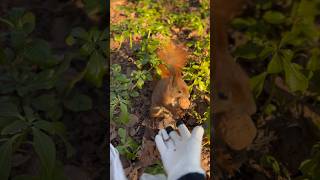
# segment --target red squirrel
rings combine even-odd
[[[216,44],[214,50],[216,66],[215,75],[216,79],[215,84],[217,97],[216,95],[215,99],[216,105],[215,109],[215,113],[228,112],[232,111],[236,113],[245,113],[251,115],[256,112],[256,108],[255,103],[250,89],[249,78],[243,70],[234,60],[229,51],[228,34],[228,27],[231,20],[243,10],[243,5],[247,4],[250,0],[217,0],[213,2],[214,6],[213,17],[215,22],[214,27],[214,44]]]
[[[179,118],[183,113],[183,109],[188,109],[190,105],[190,101],[189,99],[190,95],[187,84],[185,82],[182,77],[182,68],[186,65],[187,61],[187,53],[184,49],[182,45],[177,45],[171,41],[158,50],[157,54],[162,63],[158,66],[161,71],[161,79],[157,83],[154,88],[152,95],[152,105],[150,113],[152,117],[161,117],[165,115],[163,113],[168,114],[174,118]]]
[[[243,8],[250,0],[215,0],[213,3],[213,10],[214,32],[213,36],[215,45],[213,50],[215,65],[214,78],[215,76],[214,85],[214,107],[213,107],[215,115],[214,126],[214,135],[216,142],[216,151],[221,153],[217,155],[217,166],[232,176],[245,160],[231,154],[238,154],[251,145],[257,133],[255,125],[250,116],[256,112],[256,106],[250,88],[249,78],[240,65],[235,62],[229,50],[228,35],[228,28],[229,24],[234,17],[242,12]],[[228,162],[224,157],[228,157]]]

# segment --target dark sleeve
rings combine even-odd
[[[196,173],[189,173],[185,175],[184,175],[177,180],[205,180],[205,176],[204,174]]]

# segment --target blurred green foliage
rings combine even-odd
[[[320,95],[320,48],[319,44],[320,36],[319,18],[320,14],[320,0],[280,0],[282,1],[269,0],[265,1],[257,1],[254,7],[249,7],[249,10],[240,17],[234,19],[231,24],[234,29],[242,33],[242,42],[234,48],[233,54],[241,62],[255,65],[250,69],[253,75],[251,78],[251,87],[257,101],[261,100],[265,100],[264,106],[260,106],[261,116],[267,115],[267,116],[279,114],[295,106],[301,102],[306,102],[306,98],[312,106],[319,107],[320,103],[319,99]],[[318,144],[316,144],[312,151],[311,158],[303,162],[299,168],[304,175],[296,179],[319,179],[319,161]],[[271,168],[276,175],[286,177],[286,179],[291,179],[287,171],[284,166],[271,156],[267,156],[262,158],[260,163],[267,167]],[[279,80],[279,76],[283,81],[285,87],[292,98],[285,99],[279,92],[276,87],[279,87],[279,81],[276,85],[276,79]],[[267,100],[260,94],[268,95]]]
[[[57,144],[63,143],[65,147],[66,157],[69,158],[74,154],[74,150],[67,138],[67,131],[63,122],[61,121],[65,113],[76,113],[91,110],[93,106],[92,98],[80,90],[74,88],[76,82],[84,84],[88,87],[93,86],[97,88],[101,87],[107,66],[106,61],[106,48],[108,38],[105,31],[100,31],[94,28],[88,31],[78,28],[71,32],[71,36],[67,39],[67,43],[74,46],[73,51],[67,52],[63,56],[55,54],[46,40],[33,36],[36,19],[35,15],[20,8],[14,8],[6,15],[0,18],[0,22],[4,25],[4,30],[0,35],[0,41],[1,45],[0,54],[0,133],[1,131],[0,140],[0,179],[34,179],[61,180],[66,179],[62,170],[63,165],[59,160],[57,156]],[[13,155],[18,152],[25,151],[31,148],[37,154],[41,164],[40,172],[37,176],[23,175],[15,177],[10,176]],[[84,67],[75,67],[72,63],[76,61],[83,61]],[[69,71],[77,72],[75,76],[70,76]]]

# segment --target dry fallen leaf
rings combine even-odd
[[[147,167],[154,164],[160,159],[160,155],[157,149],[154,141],[148,140],[145,138],[143,138],[142,145],[142,147],[140,151],[139,152],[139,159],[142,167]]]

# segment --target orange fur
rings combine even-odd
[[[162,48],[158,50],[157,54],[160,59],[164,64],[160,64],[159,67],[159,68],[162,72],[161,76],[162,78],[167,77],[171,75],[175,75],[173,73],[177,72],[177,75],[181,73],[183,67],[186,65],[187,61],[187,52],[184,50],[182,45],[176,45],[171,41]],[[169,69],[172,68],[174,69]]]

